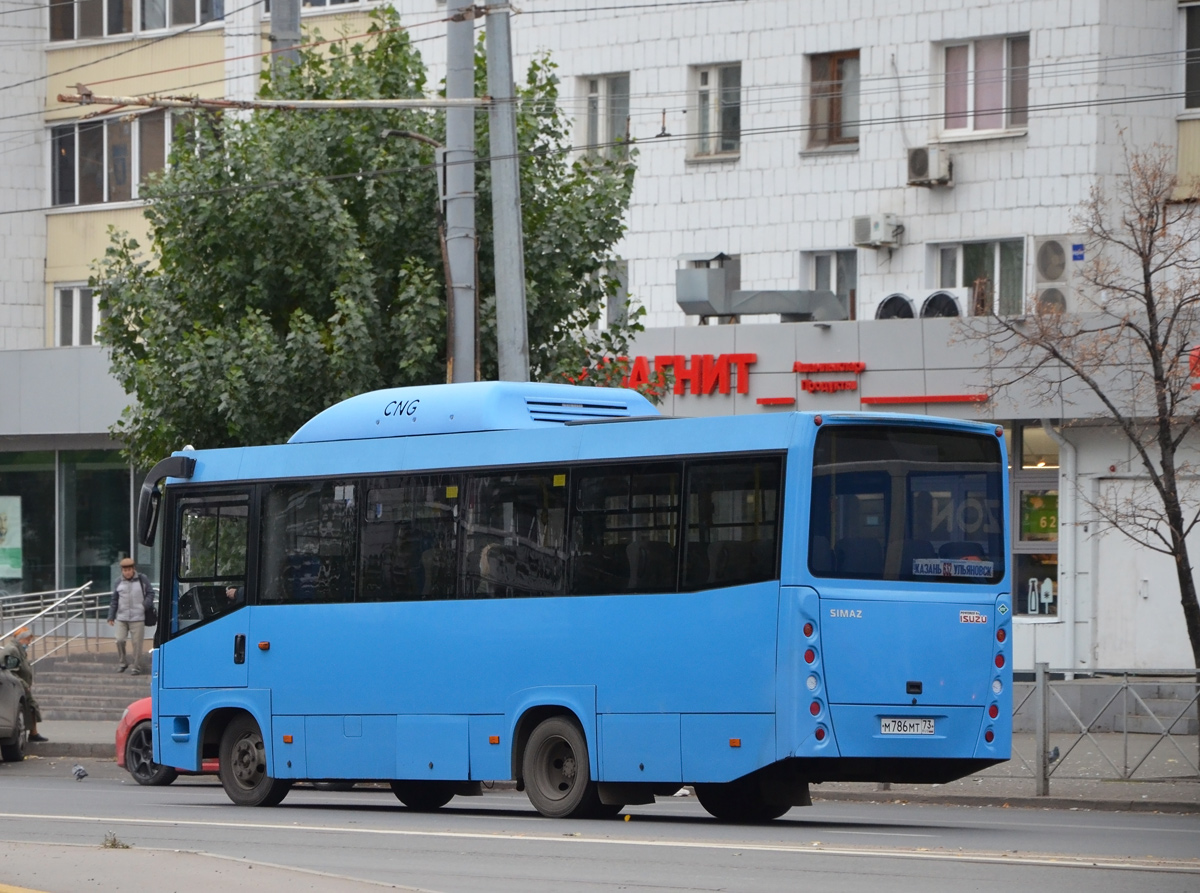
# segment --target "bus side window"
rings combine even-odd
[[[683,589],[687,590],[752,583],[778,578],[777,542],[780,513],[781,462],[779,458],[771,457],[756,460],[736,459],[693,463],[688,466],[687,507]]]
[[[264,501],[260,603],[298,602],[317,603],[351,602],[354,598],[356,570],[355,564],[357,529],[354,484],[346,481],[318,481],[300,484],[278,484],[270,487]]]
[[[660,592],[676,592],[681,469],[678,463],[648,465],[604,466],[576,470],[573,485],[573,517],[571,535],[571,593],[579,595]]]

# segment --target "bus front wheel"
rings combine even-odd
[[[248,715],[242,715],[231,721],[222,735],[219,752],[219,777],[226,794],[235,804],[243,806],[276,806],[283,800],[292,785],[292,780],[272,778],[268,773],[263,737],[256,721]]]
[[[542,721],[533,731],[526,745],[522,760],[523,778],[528,798],[540,814],[553,818],[595,817],[602,809],[595,783],[591,779],[586,739],[577,724],[564,716],[555,716]]]

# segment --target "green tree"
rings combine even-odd
[[[443,114],[417,110],[340,110],[324,112],[269,111],[215,118],[201,112],[178,120],[170,165],[162,176],[144,187],[150,246],[115,231],[92,280],[107,315],[99,334],[111,352],[112,372],[135,400],[112,430],[143,467],[187,443],[203,448],[282,441],[316,412],[346,397],[376,388],[445,381],[446,293],[439,233],[433,148],[416,140],[382,138],[388,128],[436,136],[444,132]],[[635,171],[629,160],[569,158],[568,122],[559,108],[553,64],[541,57],[517,91],[532,375],[561,382],[563,372],[586,366],[598,342],[593,331],[603,301],[616,298],[613,247],[622,234]],[[305,49],[292,70],[263,84],[264,97],[306,99],[416,98],[426,91],[426,68],[393,10],[380,10],[365,42],[332,44],[327,54]],[[477,167],[480,276],[479,338],[482,378],[496,377],[489,169],[486,160]],[[488,158],[487,115],[479,113],[478,158]],[[487,78],[478,55],[479,82]]]

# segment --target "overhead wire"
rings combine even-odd
[[[335,182],[347,179],[372,178],[432,171],[437,166],[431,163],[392,168],[369,169],[339,174],[318,174],[208,189],[180,191],[173,196],[212,196],[226,194],[251,194],[265,190],[293,187],[320,181]],[[482,164],[515,158],[519,160],[555,155],[568,155],[579,152],[604,149],[629,145],[633,148],[694,140],[702,134],[691,132],[633,141],[630,145],[621,140],[589,145],[573,145],[553,150],[500,155],[477,156],[469,161],[447,162],[447,164]],[[1053,112],[1110,105],[1151,102],[1182,98],[1186,94],[1181,91],[1177,93],[1107,98],[1057,103],[1032,104],[1026,107],[1028,112]],[[859,127],[936,120],[942,117],[941,112],[865,119],[844,124],[856,123]],[[740,137],[807,132],[822,125],[797,124],[741,129]],[[59,205],[0,211],[0,216],[85,206]],[[999,111],[984,108],[983,112]]]

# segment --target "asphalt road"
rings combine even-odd
[[[1172,891],[1200,891],[1200,816],[830,802],[789,812],[782,820],[755,826],[725,825],[710,819],[693,798],[672,798],[627,810],[629,821],[554,821],[537,816],[523,795],[505,791],[456,800],[434,815],[409,812],[386,789],[358,788],[345,794],[297,788],[275,809],[234,808],[212,779],[183,779],[168,788],[140,788],[110,761],[81,761],[90,775],[78,783],[71,774],[72,760],[7,765],[0,781],[0,892],[8,884],[56,893],[81,890],[154,890],[357,891],[385,887],[454,893],[541,893],[545,891],[774,891],[802,889],[902,893],[933,890]]]

